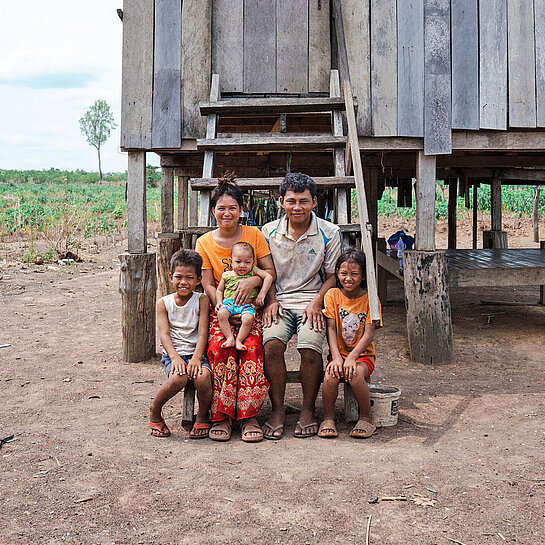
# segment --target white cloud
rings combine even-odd
[[[96,150],[88,145],[80,132],[78,121],[93,102],[100,98],[106,100],[112,109],[116,122],[120,123],[121,65],[122,24],[115,10],[122,6],[122,0],[94,0],[90,1],[56,0],[29,0],[22,2],[2,2],[3,27],[0,42],[0,168],[31,169],[51,168],[97,170]],[[116,129],[102,150],[104,171],[126,170],[126,155],[118,151],[120,135]],[[156,156],[150,153],[147,161],[158,165]]]

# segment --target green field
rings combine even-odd
[[[103,185],[97,185],[98,173],[70,172],[51,169],[50,171],[0,171],[0,178],[17,180],[0,182],[0,242],[27,240],[31,249],[26,253],[26,260],[33,259],[36,255],[33,244],[37,240],[46,241],[49,249],[41,255],[47,260],[56,259],[68,250],[77,250],[83,241],[92,237],[121,232],[126,226],[125,173],[109,175],[109,181]],[[533,203],[533,187],[514,187],[506,186],[502,188],[502,208],[521,216],[531,216]],[[415,215],[415,208],[397,208],[397,192],[396,188],[386,188],[378,205],[379,216],[408,218]],[[150,184],[147,189],[147,209],[149,222],[160,222],[160,191],[154,171],[150,171]],[[448,187],[437,184],[436,217],[440,219],[447,217]],[[480,185],[477,197],[479,210],[489,211],[490,207],[490,185]],[[464,198],[458,197],[458,215],[460,219],[467,215]],[[545,189],[540,194],[539,207],[540,217],[545,213]],[[93,181],[86,183],[69,181],[78,178],[90,177]],[[353,217],[357,217],[355,194],[353,204]],[[59,181],[49,182],[42,181],[48,177]],[[24,182],[25,175],[31,181]]]

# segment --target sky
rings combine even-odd
[[[48,169],[52,167],[62,170],[99,170],[96,149],[87,143],[79,128],[79,120],[96,99],[104,99],[111,107],[116,123],[120,124],[122,36],[122,24],[115,10],[122,7],[122,0],[3,0],[0,24],[0,169]],[[120,134],[117,127],[101,150],[103,172],[125,171],[127,167],[127,155],[119,150]],[[158,165],[157,155],[148,152],[147,162]]]

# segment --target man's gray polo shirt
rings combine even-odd
[[[281,305],[288,309],[304,309],[318,293],[323,283],[320,272],[334,273],[336,263],[341,253],[342,241],[341,233],[338,226],[320,218],[312,213],[310,224],[307,232],[296,241],[289,232],[287,219],[285,215],[281,218],[263,226],[262,231],[270,247],[276,271],[276,296]]]

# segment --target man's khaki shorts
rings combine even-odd
[[[294,334],[297,334],[297,349],[311,349],[322,355],[323,344],[326,334],[326,328],[320,332],[310,329],[308,319],[303,325],[302,320],[303,310],[295,309],[288,310],[284,308],[283,311],[284,316],[277,315],[277,323],[267,328],[263,327],[263,344],[266,344],[269,340],[278,339],[286,345]]]

